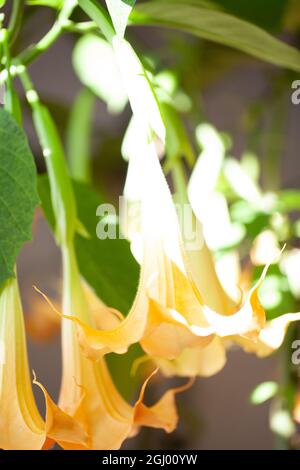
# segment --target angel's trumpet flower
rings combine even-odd
[[[84,431],[80,429],[76,422],[58,409],[44,389],[46,401],[46,422],[42,419],[36,406],[32,390],[28,364],[23,316],[22,308],[16,279],[9,279],[2,289],[0,295],[0,448],[8,450],[37,450],[49,444],[47,438],[53,439],[68,440],[71,434],[79,440],[84,438]]]
[[[230,336],[236,334],[246,335],[260,329],[264,320],[261,307],[257,301],[257,289],[261,280],[250,293],[247,300],[241,309],[231,315],[226,316],[214,311],[205,304],[205,300],[189,273],[188,264],[182,243],[177,216],[169,189],[158,160],[153,142],[145,144],[144,154],[139,157],[143,159],[141,178],[141,234],[142,250],[141,275],[137,295],[132,308],[127,317],[115,328],[105,331],[97,330],[88,325],[83,318],[70,318],[77,323],[81,345],[88,356],[95,359],[110,351],[122,353],[134,342],[140,340],[143,348],[151,356],[168,360],[180,359],[180,355],[188,348],[197,353],[214,341],[209,348],[214,354],[215,366],[211,360],[211,374],[224,365],[224,353],[215,356],[215,351],[221,351],[217,336]],[[132,160],[129,165],[134,165],[137,160]],[[206,266],[202,266],[205,273]]]
[[[258,290],[266,275],[268,265],[263,271],[259,280],[241,302],[235,303],[225,292],[217,278],[209,251],[203,244],[193,248],[188,256],[183,243],[177,215],[169,188],[162,171],[153,142],[146,139],[143,154],[130,159],[130,174],[137,174],[135,164],[139,170],[140,206],[140,223],[139,250],[142,255],[140,281],[135,301],[127,317],[115,328],[105,331],[97,330],[84,323],[83,319],[71,318],[77,323],[80,343],[85,353],[91,358],[96,359],[110,351],[122,353],[134,342],[139,341],[147,354],[166,365],[166,361],[173,361],[169,370],[176,368],[180,371],[180,375],[193,375],[193,370],[201,375],[210,375],[216,372],[224,365],[225,356],[222,338],[247,340],[256,344],[258,337],[266,322],[265,313],[259,301]],[[207,283],[207,277],[212,285],[210,289],[202,289]],[[195,261],[191,270],[191,259]]]
[[[62,384],[59,402],[60,408],[75,419],[86,431],[88,438],[83,445],[60,443],[64,449],[118,449],[125,439],[130,436],[137,426],[142,425],[164,429],[169,433],[176,427],[177,416],[174,396],[183,389],[168,390],[154,406],[148,407],[143,404],[143,396],[147,380],[142,388],[139,399],[134,406],[130,406],[121,396],[117,390],[111,378],[104,359],[94,362],[83,356],[77,337],[76,325],[69,321],[69,316],[62,319],[62,335],[63,369]],[[92,317],[79,274],[73,247],[69,246],[63,248],[64,284],[63,310],[74,315],[87,324],[92,324]],[[117,318],[114,312],[105,307],[101,304],[98,314],[98,322],[104,328],[111,327]]]
[[[45,440],[44,428],[44,424],[36,406],[31,386],[26,349],[22,310],[18,292],[17,281],[14,279],[8,281],[2,290],[0,297],[0,447],[4,449],[41,449]]]

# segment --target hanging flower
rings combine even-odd
[[[155,405],[148,407],[142,403],[146,386],[152,375],[148,379],[143,386],[137,401],[133,407],[123,399],[117,390],[112,380],[104,359],[94,362],[83,356],[77,337],[75,325],[67,318],[63,318],[62,327],[63,372],[59,406],[64,412],[75,419],[84,429],[88,437],[85,443],[57,441],[65,449],[118,449],[126,438],[130,436],[139,426],[147,426],[164,429],[167,433],[173,431],[178,420],[175,403],[175,394],[184,390],[187,386],[167,391]],[[79,274],[73,248],[69,246],[63,249],[64,283],[63,310],[71,313],[87,324],[92,323],[92,318]],[[117,319],[115,312],[100,305],[97,309],[97,322],[104,328],[111,327]],[[95,310],[95,298],[93,298],[93,307]]]
[[[0,294],[0,448],[8,450],[36,450],[49,446],[53,440],[68,441],[72,435],[72,440],[85,441],[85,431],[74,420],[58,409],[44,389],[46,401],[46,418],[45,423],[40,415],[36,405],[32,390],[27,357],[23,315],[16,278],[7,281]]]
[[[199,357],[197,371],[201,374],[201,364],[207,361],[208,354],[213,357],[211,373],[217,372],[224,364],[224,352],[219,340],[228,337],[232,339],[235,335],[247,338],[251,341],[257,341],[260,330],[265,327],[265,313],[259,302],[258,289],[267,273],[265,268],[260,279],[250,291],[242,305],[235,308],[234,302],[229,299],[220,286],[220,296],[226,300],[224,311],[218,312],[208,305],[205,296],[197,286],[202,282],[195,283],[195,273],[191,272],[182,241],[176,213],[168,186],[162,172],[155,150],[154,143],[150,142],[145,147],[144,153],[141,157],[143,161],[143,170],[141,176],[141,236],[142,248],[141,275],[137,295],[132,308],[127,317],[111,330],[98,330],[89,325],[82,316],[67,317],[77,324],[79,341],[85,354],[92,359],[98,359],[108,352],[124,353],[130,344],[139,341],[147,354],[154,358],[168,360],[179,360],[182,375],[186,363],[186,375],[191,375],[188,362],[183,361],[181,355],[187,348],[195,363]],[[203,262],[201,276],[210,275],[206,270],[207,266]],[[217,277],[212,269],[211,284]],[[203,351],[214,341],[209,350]],[[206,356],[201,357],[201,350]],[[214,289],[218,296],[218,288]],[[64,312],[72,312],[70,308]],[[196,249],[195,256],[199,256]]]

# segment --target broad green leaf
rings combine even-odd
[[[128,19],[129,16],[134,5],[136,0],[106,0],[107,7],[113,22],[116,32],[121,39],[124,35]]]
[[[99,240],[96,235],[96,226],[99,220],[96,216],[96,212],[98,205],[105,202],[99,198],[98,194],[85,185],[76,183],[75,189],[79,215],[80,220],[88,231],[91,237],[88,239],[77,235],[76,242],[76,248],[80,269],[82,274],[97,294],[107,305],[120,310],[123,314],[127,314],[130,308],[137,289],[139,268],[131,253],[129,243],[121,239],[113,239]],[[117,224],[116,228],[117,232],[119,228]]]
[[[23,131],[17,124],[13,118],[2,108],[0,108],[0,284],[9,278],[14,276],[14,267],[17,256],[24,242],[31,239],[31,230],[34,210],[38,203],[38,199],[36,187],[36,170],[33,157],[28,144],[26,136]]]
[[[6,1],[7,0],[0,0],[0,8],[1,8],[5,5]]]
[[[247,0],[213,0],[214,3],[222,8],[227,12],[257,25],[266,29],[275,30],[279,30],[289,2],[289,0]]]
[[[97,192],[87,185],[74,181],[73,183],[77,206],[79,220],[88,232],[89,237],[85,238],[80,235],[76,235],[75,245],[81,273],[89,285],[93,288],[95,292],[108,306],[119,309],[123,314],[127,314],[135,295],[138,283],[139,270],[138,266],[131,253],[129,243],[121,239],[109,239],[101,240],[97,238],[96,229],[99,219],[96,215],[97,207],[105,202],[103,198]],[[48,178],[44,176],[39,177],[39,192],[45,214],[50,225],[53,227],[54,223],[54,219],[50,199],[50,194]]]
[[[38,6],[47,6],[55,9],[59,9],[61,8],[63,4],[63,0],[27,0],[27,2],[25,2],[29,5]]]
[[[140,345],[137,343],[130,347],[127,353],[121,355],[112,353],[106,356],[109,368],[112,375],[117,388],[122,394],[126,399],[131,399],[135,397],[137,391],[141,386],[142,379],[138,370],[135,375],[131,375],[131,371],[135,361],[140,357],[145,355],[145,354]]]
[[[122,111],[126,105],[127,101],[127,95],[124,89],[119,69],[116,62],[114,52],[112,46],[105,40],[95,35],[89,34],[79,39],[73,51],[73,66],[78,76],[82,83],[93,91],[93,93],[105,102],[110,113],[118,113]]]
[[[262,29],[248,22],[221,11],[214,11],[210,8],[200,5],[174,1],[172,2],[158,2],[144,3],[137,5],[131,15],[131,23],[143,25],[153,25],[178,29],[187,33],[237,49],[267,62],[296,71],[300,72],[300,52],[296,49],[286,44],[272,36]]]
[[[268,381],[260,384],[254,389],[250,397],[250,399],[251,403],[256,405],[261,404],[268,400],[272,398],[278,393],[279,387],[277,383],[273,381]]]

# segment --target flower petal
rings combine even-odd
[[[247,352],[252,352],[256,353],[258,357],[264,357],[269,355],[276,350],[281,346],[284,340],[286,332],[288,328],[291,323],[296,321],[300,321],[300,313],[288,313],[276,318],[276,319],[267,322],[265,327],[261,330],[258,336],[257,340],[254,341],[248,338],[244,338],[240,337],[238,338],[234,337],[234,341],[241,345]]]
[[[154,356],[172,360],[178,357],[186,347],[200,346],[205,347],[213,338],[210,329],[203,329],[203,336],[198,336],[192,332],[190,327],[185,318],[178,312],[174,310],[165,308],[154,300],[150,299],[149,304],[148,321],[146,330],[141,342],[142,347],[150,356]]]
[[[193,379],[188,381],[188,383],[180,387],[168,390],[155,405],[149,407],[144,405],[143,401],[146,387],[151,379],[157,372],[157,370],[155,370],[144,383],[140,393],[139,398],[134,407],[134,422],[136,425],[140,425],[163,429],[168,433],[172,432],[176,428],[178,420],[178,416],[176,408],[175,399],[176,394],[180,393],[191,387],[194,381]]]
[[[23,315],[16,278],[10,279],[1,290],[0,297],[0,448],[8,450],[37,450],[42,448],[45,440],[45,426],[36,406],[32,390],[29,373]]]
[[[168,377],[174,376],[191,377],[199,376],[204,377],[209,377],[219,372],[224,366],[226,362],[226,355],[224,346],[220,338],[216,337],[205,347],[186,348],[175,360],[170,361],[160,358],[153,358],[153,359],[164,375]]]
[[[35,373],[33,383],[37,385],[42,391],[45,399],[46,407],[46,432],[48,440],[48,446],[50,441],[56,442],[64,448],[69,450],[81,448],[86,450],[87,446],[88,436],[83,426],[75,419],[63,412],[53,401],[42,384],[36,380]]]

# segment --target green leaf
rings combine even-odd
[[[116,384],[117,388],[122,394],[124,398],[128,400],[133,398],[136,393],[137,389],[141,387],[142,377],[138,371],[134,376],[131,373],[132,366],[134,365],[135,360],[140,357],[145,355],[145,353],[142,349],[138,342],[130,347],[127,353],[121,355],[112,353],[106,356],[107,362],[115,384]]]
[[[27,2],[25,2],[29,5],[36,6],[47,6],[55,9],[59,9],[61,8],[63,4],[63,0],[27,0]]]
[[[268,381],[260,384],[254,389],[250,397],[250,399],[251,403],[256,405],[261,404],[270,399],[274,397],[278,392],[279,387],[277,383],[273,381]]]
[[[279,30],[288,4],[288,0],[250,0],[213,0],[216,5],[218,5],[229,13],[232,14],[266,29],[273,30]],[[271,10],[273,14],[269,14]]]
[[[0,108],[0,283],[2,283],[7,279],[14,276],[14,267],[17,256],[24,242],[31,239],[32,234],[31,231],[34,210],[38,203],[38,198],[36,188],[36,170],[33,157],[28,144],[26,136],[22,129],[18,126],[14,119],[2,108]]]
[[[107,305],[120,310],[124,315],[128,312],[133,301],[137,289],[139,273],[139,268],[131,253],[129,244],[126,240],[118,239],[109,239],[101,240],[97,238],[96,229],[99,219],[96,215],[97,206],[104,203],[103,198],[94,190],[85,184],[74,181],[73,183],[77,206],[79,220],[86,229],[90,238],[85,238],[80,235],[76,235],[75,246],[81,273],[89,285],[93,288],[95,292]],[[39,178],[39,192],[45,214],[50,225],[54,227],[54,218],[51,204],[48,178],[45,175]]]
[[[161,2],[143,3],[137,6],[132,13],[131,20],[132,24],[151,25],[161,26],[178,29],[187,33],[237,49],[267,62],[296,71],[300,72],[300,52],[296,49],[280,41],[262,29],[248,22],[221,11],[215,11],[200,4],[199,5],[172,1],[174,2]]]
[[[125,30],[127,25],[128,18],[135,3],[135,0],[106,0],[107,7],[113,22],[115,30],[119,37],[124,37]]]
[[[112,46],[105,40],[93,34],[82,36],[77,42],[73,52],[73,66],[78,76],[82,83],[93,91],[93,93],[106,103],[109,112],[114,113],[119,113],[125,108],[127,101],[127,95],[124,89],[119,69],[116,62]]]

